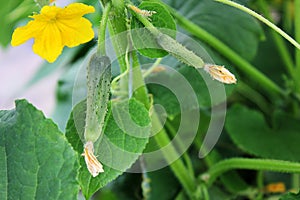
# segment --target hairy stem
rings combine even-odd
[[[189,50],[181,44],[171,37],[161,32],[145,17],[134,11],[136,10],[132,10],[133,15],[144,25],[146,29],[148,29],[151,33],[156,39],[157,43],[165,50],[179,60],[190,66],[197,68],[203,68],[204,66],[204,61],[198,56],[193,52]],[[132,9],[132,5],[128,3],[128,7]]]
[[[221,174],[230,170],[237,169],[258,170],[262,170],[278,172],[287,173],[300,173],[300,164],[298,163],[286,161],[277,160],[261,159],[238,158],[237,158],[233,158],[225,160],[224,160],[212,166],[207,173],[201,176],[202,179],[207,178],[206,180],[208,185],[210,186]]]
[[[106,51],[105,42],[106,36],[105,38],[106,29],[108,18],[109,13],[111,8],[111,3],[107,3],[104,8],[98,31],[98,45],[97,49],[98,55],[106,55]]]
[[[158,145],[162,148],[163,148],[162,153],[164,154],[164,156],[168,163],[171,163],[170,166],[175,175],[179,180],[190,199],[195,199],[196,184],[194,178],[195,177],[190,176],[190,174],[184,165],[181,159],[177,159],[180,157],[173,146],[169,145],[168,147],[169,148],[164,148],[166,145],[170,144],[170,140],[165,130],[163,128],[160,132],[155,135],[155,140]],[[161,127],[161,123],[159,119],[159,118],[155,112],[153,112],[153,121],[152,123],[153,127]]]
[[[133,96],[138,100],[144,104],[147,109],[151,108],[149,107],[151,106],[149,101],[147,89],[145,85],[144,80],[140,66],[137,55],[137,53],[136,51],[132,51],[131,53],[133,64],[132,71],[131,70],[130,73],[132,72],[133,89]]]
[[[122,37],[119,35],[127,31],[127,21],[126,23],[127,16],[125,12],[125,5],[124,0],[113,0],[112,2],[112,6],[111,10],[109,14],[108,26],[110,34],[110,36],[114,38],[112,41],[118,60],[120,67],[121,73],[125,72],[127,68],[125,60],[125,57],[124,52],[126,52],[126,49],[128,45],[128,39],[125,35]],[[118,36],[116,37],[113,36]]]
[[[229,0],[214,0],[216,1],[234,7],[243,11],[258,19],[260,21],[264,23],[278,33],[292,44],[298,49],[300,50],[300,44],[296,41],[290,36],[281,29],[271,22],[262,16],[250,9],[245,7],[245,6],[239,4]]]
[[[191,159],[190,158],[187,152],[186,151],[183,155],[183,159],[184,159],[187,166],[187,168],[189,172],[189,173],[193,178],[194,176],[194,170]],[[167,121],[166,124],[167,131],[171,134],[173,138],[176,136],[176,131],[172,125],[171,122]],[[183,143],[179,140],[175,141],[178,142],[178,146],[179,146],[181,152],[184,148],[184,147]]]

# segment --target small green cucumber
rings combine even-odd
[[[196,68],[203,68],[205,63],[204,62],[202,59],[193,52],[189,50],[181,44],[171,37],[165,34],[161,33],[159,33],[156,39],[158,44],[165,50],[182,62],[190,66],[192,66]]]
[[[87,103],[86,118],[86,122],[84,136],[86,142],[88,141],[95,142],[101,135],[103,131],[104,123],[107,112],[107,108],[109,100],[110,93],[111,75],[111,64],[110,59],[106,56],[100,56],[96,53],[92,55],[87,67]]]

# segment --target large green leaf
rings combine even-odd
[[[104,173],[100,173],[97,177],[93,178],[87,170],[83,157],[79,157],[81,165],[79,180],[83,194],[87,199],[99,189],[117,177],[132,165],[143,151],[148,141],[148,138],[150,134],[150,120],[148,112],[142,104],[131,98],[129,101],[114,102],[110,108],[106,117],[103,137],[99,144],[95,144],[95,154],[99,157],[97,157],[104,167]],[[85,102],[81,102],[74,108],[67,125],[66,135],[69,141],[72,145],[79,153],[79,154],[83,152],[83,143],[81,139],[83,136],[86,106]]]
[[[180,12],[184,16],[207,31],[211,34],[215,36],[244,58],[248,60],[252,60],[256,53],[259,41],[264,37],[262,29],[258,22],[254,18],[243,12],[237,9],[216,2],[211,0],[188,0],[184,1],[168,0],[163,0],[168,4]]]
[[[144,25],[135,18],[132,19],[131,26],[132,29],[137,29],[132,31],[132,37],[134,45],[142,55],[152,58],[156,58],[166,56],[168,53],[160,47],[157,43],[155,38],[147,29],[143,29]],[[174,38],[176,37],[176,24],[173,18],[169,12],[162,3],[155,2],[142,2],[139,6],[140,10],[155,11],[155,13],[149,18],[154,26],[161,29],[162,32],[169,35]]]
[[[0,173],[1,177],[0,182],[0,200],[13,199],[68,199],[72,200],[77,198],[77,194],[79,190],[77,179],[78,170],[79,166],[76,153],[68,142],[63,134],[59,131],[57,127],[50,119],[46,119],[43,114],[25,100],[17,100],[15,109],[9,111],[5,110],[0,112]]]
[[[232,139],[240,148],[249,153],[265,158],[286,160],[293,161],[300,161],[300,150],[299,146],[300,136],[299,132],[300,130],[300,121],[282,113],[277,113],[274,119],[272,128],[267,124],[263,116],[260,112],[249,109],[241,105],[234,105],[227,114],[226,129]]]

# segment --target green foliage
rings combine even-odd
[[[66,139],[63,134],[59,131],[57,127],[50,119],[46,119],[43,114],[25,100],[18,100],[16,103],[16,109],[7,111],[0,111],[0,152],[1,156],[0,163],[0,172],[1,176],[0,187],[0,199],[43,199],[46,195],[48,199],[73,199],[77,198],[79,186],[77,180],[78,170],[79,166],[76,153]]]
[[[99,189],[120,175],[134,163],[145,147],[148,141],[148,137],[150,133],[150,121],[147,111],[142,104],[133,99],[127,101],[112,103],[112,108],[109,108],[103,132],[105,133],[104,137],[100,142],[100,144],[95,144],[95,152],[100,162],[103,161],[104,169],[104,173],[99,174],[97,177],[93,178],[87,169],[83,157],[79,155],[83,152],[83,143],[81,139],[83,139],[84,122],[86,106],[84,102],[80,103],[74,108],[67,125],[66,136],[73,147],[78,153],[81,166],[79,176],[79,182],[84,196],[88,199]],[[136,123],[135,125],[130,122],[130,118]],[[133,132],[124,132],[124,130],[131,131]],[[127,114],[129,118],[124,118]],[[140,128],[136,127],[137,124]]]
[[[25,100],[17,100],[15,110],[0,110],[0,199],[76,199],[80,189],[85,198],[118,199],[163,199],[205,199],[263,199],[300,200],[300,194],[269,191],[266,185],[279,181],[286,186],[287,191],[299,191],[299,157],[300,103],[299,83],[300,61],[299,52],[248,14],[212,0],[187,0],[183,1],[167,0],[127,1],[119,0],[100,0],[101,7],[97,0],[83,0],[84,4],[95,5],[96,12],[88,16],[94,27],[98,27],[100,19],[107,18],[98,29],[98,41],[105,40],[107,28],[111,40],[102,47],[112,62],[113,79],[120,67],[120,76],[110,94],[108,83],[100,90],[101,77],[93,70],[84,81],[76,76],[81,74],[80,68],[97,38],[82,47],[66,49],[54,64],[44,63],[23,88],[25,90],[40,83],[42,79],[60,70],[65,70],[58,82],[56,93],[56,105],[52,120],[45,118],[43,114]],[[300,31],[299,24],[300,0],[271,1],[235,0],[268,18],[272,15],[267,8],[272,8],[279,17],[276,25],[284,29],[288,22],[291,35],[299,41]],[[34,0],[24,0],[1,1],[0,44],[5,47],[9,44],[13,30],[25,23],[29,16],[40,9]],[[96,131],[94,140],[94,153],[104,167],[104,172],[93,178],[87,169],[83,154],[86,115],[92,113],[97,125],[103,127],[103,131]],[[217,110],[227,103],[225,129],[213,150],[203,159],[198,159],[198,154],[211,128],[215,134],[217,126],[210,123],[215,120],[223,127],[222,115]],[[223,65],[238,78],[237,84],[223,86],[202,69],[204,63],[215,63]],[[72,108],[78,97],[85,98],[86,88],[76,88],[88,82],[88,93],[93,100],[88,110],[84,100]],[[141,154],[163,149],[161,158],[138,159]],[[169,167],[150,172],[152,159],[162,163],[168,162]],[[183,155],[178,155],[185,141],[192,139]],[[143,172],[138,174],[123,173],[138,168]],[[48,4],[50,0],[38,0],[40,6]],[[185,135],[176,138],[176,131],[182,131]],[[152,109],[155,104],[161,105],[164,109]],[[195,113],[200,115],[200,122],[194,118]],[[98,60],[92,66],[101,67]],[[111,75],[110,70],[106,73],[108,81]],[[54,122],[65,132],[65,136],[58,128]],[[199,66],[199,70],[186,65]],[[154,67],[148,66],[150,62],[155,62]],[[135,4],[140,10],[132,9]],[[170,36],[161,37],[163,32]],[[213,137],[207,138],[207,145]],[[289,172],[286,176],[278,173]],[[148,67],[144,74],[144,64]],[[197,132],[193,128],[199,124]],[[180,130],[182,123],[186,128]],[[124,37],[117,37],[122,32]],[[175,162],[169,163],[175,157]]]
[[[164,50],[157,44],[154,36],[146,29],[141,29],[145,26],[134,17],[131,23],[132,35],[133,42],[135,46],[142,55],[152,58],[157,58],[166,56],[168,53]],[[174,38],[176,37],[176,24],[173,18],[163,4],[156,2],[151,2],[145,1],[147,2],[143,2],[139,5],[139,9],[147,11],[154,11],[157,13],[153,13],[152,16],[147,17],[152,22],[155,27],[160,28],[162,32],[169,35]],[[138,31],[133,30],[137,29]]]
[[[201,0],[203,1],[193,0],[180,1],[172,0],[163,0],[168,4],[180,12],[184,16],[188,19],[204,29],[208,32],[215,36],[227,45],[233,50],[237,52],[244,58],[248,60],[252,60],[256,53],[259,41],[264,38],[264,34],[261,27],[257,21],[247,14],[243,12],[238,10],[221,4],[210,0]]]
[[[298,192],[297,194],[290,192],[286,194],[281,196],[279,200],[299,200],[300,198],[300,193]]]
[[[157,73],[153,75],[148,78],[150,82],[157,80],[164,80],[164,84],[170,85],[174,87],[176,84],[176,88],[179,92],[175,94],[167,88],[160,85],[153,84],[149,84],[148,88],[154,96],[155,103],[162,105],[168,114],[169,117],[172,118],[179,114],[180,114],[181,110],[180,106],[183,106],[186,111],[195,109],[199,108],[203,109],[207,109],[224,101],[226,97],[222,95],[222,89],[221,84],[211,79],[208,74],[202,71],[197,70],[191,67],[176,63],[177,62],[173,60],[163,63],[169,66],[173,66],[177,64],[178,71],[179,73],[167,70],[165,72]],[[183,102],[194,102],[187,105],[182,105],[182,102],[179,103],[178,96],[184,97]],[[228,96],[232,93],[234,86],[227,86],[226,91]],[[219,96],[212,101],[211,97],[212,98],[211,94],[212,92]],[[196,96],[195,101],[191,100],[193,96],[190,94],[195,94]],[[179,75],[183,75],[184,80],[180,79]],[[190,95],[187,96],[183,93],[189,93]]]
[[[1,4],[0,11],[1,20],[0,39],[0,45],[6,47],[10,42],[13,31],[15,27],[20,21],[33,13],[33,12],[38,11],[39,7],[37,6],[33,0],[19,0],[9,1],[1,0],[0,3]]]
[[[227,116],[226,129],[232,139],[238,147],[249,153],[260,157],[274,159],[279,159],[293,161],[300,161],[300,151],[298,142],[300,138],[299,132],[300,128],[300,119],[295,119],[288,115],[283,113],[275,113],[274,119],[271,119],[268,124],[261,113],[247,108],[241,105],[235,105],[230,110]]]

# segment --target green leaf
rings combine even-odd
[[[159,170],[147,173],[149,178],[150,193],[149,196],[150,196],[149,200],[153,200],[160,199],[162,200],[173,199],[175,198],[180,188],[180,184],[172,172],[169,168],[164,168]]]
[[[210,199],[215,200],[233,199],[237,199],[235,198],[230,197],[230,195],[224,192],[222,189],[215,186],[213,186],[209,188],[209,193]]]
[[[299,145],[300,137],[299,133],[300,127],[300,121],[282,113],[276,113],[274,119],[274,124],[272,128],[267,124],[262,113],[247,108],[241,105],[234,105],[227,114],[226,129],[232,139],[240,148],[249,153],[265,158],[293,161],[300,161],[300,152]]]
[[[172,172],[169,168],[164,168],[159,170],[151,172],[146,173],[147,176],[146,181],[148,182],[147,186],[143,184],[145,180],[143,174],[131,173],[125,173],[119,177],[106,187],[102,189],[100,195],[99,195],[101,200],[104,199],[108,192],[109,191],[115,195],[115,199],[127,200],[142,199],[154,200],[158,199],[162,200],[175,199],[175,197],[178,193],[181,187],[179,183]],[[142,196],[143,193],[142,190],[143,187],[148,187],[145,189],[149,189],[147,198]]]
[[[137,29],[137,31],[132,31],[132,37],[135,48],[143,55],[152,58],[156,58],[166,56],[168,53],[161,48],[157,43],[155,37],[146,29],[141,29],[145,26],[135,18],[133,18],[131,24],[131,29]],[[139,9],[144,10],[157,12],[150,17],[148,17],[151,22],[155,27],[160,28],[163,33],[167,34],[173,38],[176,38],[176,24],[173,18],[169,12],[162,3],[155,2],[143,2],[139,5]]]
[[[265,32],[266,36],[267,39],[263,42],[262,41],[259,47],[255,58],[253,61],[254,66],[258,66],[256,67],[264,74],[268,77],[275,81],[278,85],[285,87],[286,82],[284,81],[283,80],[283,76],[286,72],[286,71],[282,57],[277,49],[278,48],[275,42],[270,33],[272,30],[266,28]],[[291,49],[288,49],[292,51],[293,47],[292,47],[288,44],[285,45]],[[268,59],[268,58],[272,58],[273,59]]]
[[[255,56],[259,41],[264,38],[264,34],[262,29],[258,22],[254,18],[247,14],[241,11],[231,7],[215,2],[211,0],[187,0],[183,1],[169,0],[163,0],[168,4],[174,8],[187,18],[219,39],[244,58],[248,60],[252,60]]]
[[[123,175],[119,177],[106,187],[102,189],[101,188],[100,199],[102,200],[104,197],[103,192],[107,191],[111,191],[115,196],[115,199],[122,200],[135,200],[142,199],[141,189],[140,185],[141,183],[142,175],[138,173],[124,173]]]
[[[84,196],[88,199],[98,190],[116,178],[132,165],[143,151],[148,141],[148,138],[150,134],[150,120],[148,112],[142,104],[131,98],[129,101],[114,102],[110,107],[105,121],[104,134],[99,144],[95,144],[95,154],[99,157],[97,157],[104,167],[104,173],[100,173],[97,177],[93,178],[86,168],[86,165],[82,156],[79,157],[81,166],[79,178],[79,182]],[[86,107],[85,102],[81,102],[74,108],[67,125],[66,136],[76,151],[80,154],[83,152],[83,143],[82,141],[85,122],[85,113]]]
[[[297,194],[290,192],[289,193],[282,195],[279,200],[300,200],[300,192],[297,193]]]
[[[17,23],[21,21],[23,19],[30,15],[35,11],[38,11],[38,7],[33,0],[18,0],[10,1],[0,0],[1,7],[0,8],[0,17],[1,15],[0,22],[1,26],[0,31],[0,45],[6,47],[10,42],[13,31]]]
[[[17,100],[15,110],[8,110],[0,111],[0,173],[1,177],[0,182],[0,199],[43,199],[47,196],[47,199],[68,199],[72,200],[77,198],[79,188],[77,180],[78,168],[77,154],[57,127],[50,119],[46,119],[43,114],[25,100]]]

